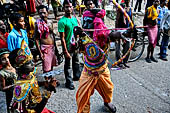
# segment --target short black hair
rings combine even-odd
[[[87,2],[90,1],[92,1],[94,4],[93,0],[85,0],[84,3],[85,6],[87,6]]]
[[[160,0],[160,4],[161,4],[167,0]]]
[[[64,6],[67,4],[72,3],[72,0],[64,0],[63,5]]]
[[[20,18],[25,17],[21,14],[16,12],[17,13],[12,13],[9,18],[10,21],[13,26],[15,24],[12,22],[16,22],[17,23],[18,22]]]
[[[39,6],[38,6],[37,10],[38,8],[38,12],[39,14],[39,10],[45,8],[48,13],[48,7],[44,5],[41,5]]]
[[[9,54],[10,53],[8,49],[6,48],[0,48],[0,57],[4,54]]]

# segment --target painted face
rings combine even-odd
[[[87,7],[86,5],[87,9],[93,9],[95,6],[93,2],[92,1],[88,1],[87,3]]]
[[[17,27],[23,29],[25,28],[25,24],[24,17],[21,17],[16,24]]]
[[[48,13],[46,9],[47,8],[44,8],[39,10],[39,15],[41,19],[47,21],[48,17],[47,19],[48,15]]]
[[[71,14],[73,9],[72,3],[68,3],[70,4],[65,4],[64,9],[66,14]]]
[[[30,74],[28,73],[33,72],[35,67],[33,61],[31,60],[27,62],[23,65],[22,64],[22,68],[21,66],[22,70],[24,70],[25,75],[26,74]]]
[[[10,64],[10,62],[8,58],[9,56],[9,54],[3,54],[0,58],[1,63],[3,67],[9,66]]]

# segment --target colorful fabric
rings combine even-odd
[[[106,48],[107,50],[107,46],[109,41],[108,36],[110,32],[110,30],[102,30],[98,31],[100,30],[95,30],[93,33],[93,39],[97,44],[99,46],[105,51]],[[102,19],[106,14],[105,10],[102,9],[102,10],[97,13],[95,18],[93,22],[94,24],[94,29],[107,29],[107,28]]]
[[[41,50],[44,56],[43,65],[43,70],[47,72],[50,71],[51,71],[51,67],[53,66],[57,66],[57,61],[54,48],[54,45],[47,45],[41,44]]]
[[[88,10],[84,12],[83,17],[83,28],[88,29],[107,29],[107,28],[102,19],[106,14],[105,10],[104,9],[100,10],[95,16],[91,11],[88,11]],[[91,38],[93,38],[93,42],[94,40],[97,44],[99,46],[105,51],[107,48],[106,44],[107,46],[109,39],[108,41],[108,36],[110,32],[110,30],[96,30],[93,32],[93,36],[91,37],[90,32],[89,35]]]
[[[31,106],[34,105],[39,104],[42,100],[42,98],[41,93],[40,93],[38,84],[37,79],[35,75],[36,71],[36,67],[35,70],[28,75],[26,79],[17,80],[15,83],[16,84],[14,88],[13,95],[14,95],[13,98],[14,100],[12,104],[12,108],[19,112],[25,112],[27,111],[29,113],[37,113],[32,108],[30,111]]]
[[[33,57],[29,48],[27,44],[24,40],[22,40],[21,45],[21,49],[18,51],[16,59],[15,60],[17,68],[18,67],[22,66],[22,65],[31,60],[32,60]]]
[[[32,90],[32,94],[34,94],[34,96],[30,98],[35,101],[32,102],[35,103],[40,103],[41,99],[42,98],[38,98],[36,97],[41,97],[41,95],[38,89],[39,89],[38,83],[35,75],[36,71],[37,71],[35,67],[34,73],[33,71],[30,75],[29,73],[29,78],[31,79],[23,80],[17,80],[15,83],[16,85],[14,89],[14,101],[21,102],[29,98],[28,97],[28,96],[31,90]]]
[[[50,110],[45,107],[41,113],[56,113]]]
[[[149,42],[150,43],[154,46],[152,47],[155,47],[157,43],[157,39],[158,27],[157,25],[153,26],[149,25],[147,29]]]
[[[29,17],[29,24],[30,28],[28,32],[28,38],[32,38],[34,33],[35,25],[36,19],[35,21],[34,17],[29,16],[28,19]]]
[[[0,33],[0,48],[8,48],[7,41],[6,41],[9,34],[9,33],[6,32],[5,34]]]
[[[84,49],[83,47],[83,51],[81,51],[84,55],[84,62],[87,68],[88,67],[90,69],[96,69],[101,67],[105,64],[107,59],[105,55],[105,52],[107,51],[104,51],[101,49],[95,44],[94,43],[89,37],[85,36],[86,37],[82,37],[82,42]],[[107,43],[106,45],[108,45]]]
[[[83,13],[83,18],[86,17],[93,17],[91,18],[95,17],[93,13],[90,11],[88,10]]]
[[[22,47],[21,46],[21,43],[23,39],[27,44],[28,46],[28,39],[26,30],[20,29],[22,35],[19,34],[17,30],[16,31],[14,27],[11,32],[9,34],[7,38],[8,49],[9,51],[13,51],[14,49]]]
[[[45,36],[47,39],[49,32],[49,28],[45,21],[41,20],[43,19],[38,19],[36,22],[38,27],[38,31],[40,35],[40,40],[42,36],[45,32]]]
[[[37,13],[36,12],[36,7],[35,0],[27,0],[26,3],[27,4],[26,9],[29,14]]]
[[[90,73],[86,70],[88,70],[85,65],[79,81],[79,87],[76,94],[76,99],[78,108],[77,113],[90,113],[90,97],[94,92],[95,88],[97,90],[102,97],[104,101],[104,102],[109,103],[112,101],[113,88],[113,84],[110,78],[110,72],[107,66],[107,64],[106,64],[101,67],[101,68],[93,70],[89,70],[94,72]]]
[[[70,49],[69,45],[70,47],[70,42],[72,37],[74,37],[73,32],[74,27],[77,26],[78,26],[77,19],[74,17],[68,18],[64,16],[59,20],[58,25],[58,32],[65,32],[65,38],[67,49],[69,50]]]
[[[153,5],[147,9],[148,11],[148,15],[147,16],[148,18],[153,20],[157,19],[158,15],[157,9],[153,6],[155,5]]]

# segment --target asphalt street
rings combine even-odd
[[[112,103],[117,107],[117,113],[170,113],[170,62],[163,61],[158,58],[158,63],[148,63],[145,61],[146,53],[146,46],[145,51],[140,59],[134,62],[128,63],[130,67],[125,69],[119,70],[114,70],[110,69],[111,73],[111,79],[114,84],[114,88],[113,99]],[[51,97],[48,101],[46,107],[56,113],[76,113],[77,110],[76,99],[75,97],[79,82],[77,81],[74,82],[75,90],[70,90],[65,87],[65,79],[63,71],[63,63],[59,66],[54,68],[54,72],[49,74],[54,75],[60,82],[60,86],[56,88],[57,92],[56,93],[52,93]],[[96,90],[95,93],[91,97],[90,101],[91,105],[91,113],[108,113],[108,110],[104,107],[102,98]],[[0,113],[5,113],[5,98],[4,93],[0,91]],[[42,74],[41,64],[38,67],[37,77],[41,80]],[[141,22],[143,17],[138,16],[134,17],[139,26],[142,26]],[[106,21],[107,26],[112,26],[115,21],[108,19]],[[157,58],[160,56],[156,55],[159,53],[159,47],[156,47],[154,56]],[[166,57],[170,60],[170,50],[168,50],[169,56]]]

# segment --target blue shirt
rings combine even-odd
[[[157,9],[159,12],[158,18],[161,20],[158,20],[158,25],[160,25],[160,23],[164,15],[168,10],[168,9],[165,5],[163,8],[159,5],[157,8]]]
[[[28,44],[28,39],[26,30],[20,29],[22,35],[19,34],[18,31],[17,31],[13,28],[11,32],[9,34],[7,38],[7,42],[9,51],[12,51],[16,49],[17,48],[21,48],[21,43],[23,39],[24,39],[27,44]]]

